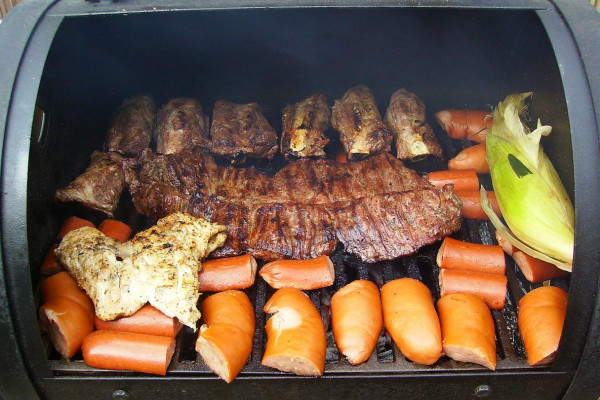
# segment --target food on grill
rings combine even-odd
[[[456,194],[462,203],[461,210],[462,216],[467,219],[484,220],[488,220],[489,218],[488,214],[484,211],[481,203],[480,192],[478,191],[455,191]],[[494,191],[486,191],[487,195],[494,213],[499,217],[502,215]]]
[[[476,173],[485,174],[490,172],[488,163],[486,157],[486,143],[482,143],[467,147],[461,151],[453,158],[448,161],[448,167],[450,170],[475,169]]]
[[[50,301],[57,297],[67,297],[85,309],[93,319],[94,311],[94,304],[88,295],[78,285],[74,278],[66,271],[62,271],[47,278],[40,284],[40,289],[42,304]]]
[[[571,271],[574,251],[574,223],[575,217],[573,205],[556,171],[540,145],[541,136],[550,134],[551,126],[542,126],[538,121],[538,127],[532,132],[522,123],[521,118],[527,108],[525,101],[532,93],[523,93],[509,96],[495,108],[494,115],[493,130],[487,134],[486,144],[492,182],[507,228],[487,206],[486,202],[482,199],[482,205],[494,226],[509,242],[531,256],[553,264],[562,269]]]
[[[341,353],[346,357],[350,364],[357,365],[366,361],[374,350],[383,327],[382,307],[379,289],[373,282],[366,280],[355,280],[336,292],[331,298],[331,307],[332,329],[336,345]]]
[[[232,382],[246,364],[251,354],[255,328],[255,318],[253,308],[246,294],[237,290],[227,290],[207,297],[202,303],[203,324],[196,342],[196,350],[202,357],[207,366],[222,379],[228,383]]]
[[[507,277],[503,275],[469,271],[441,269],[439,275],[440,295],[443,296],[456,293],[466,293],[475,295],[483,299],[489,308],[501,310],[505,305],[507,286]]]
[[[287,104],[283,110],[282,120],[281,151],[287,158],[300,157],[325,157],[326,155],[324,148],[329,142],[325,134],[330,125],[331,113],[326,98],[323,94],[318,93],[312,95],[300,102],[292,105]]]
[[[543,286],[529,292],[519,301],[518,324],[529,365],[543,365],[551,363],[554,359],[557,351],[565,319],[568,300],[568,295],[564,290],[553,286]]]
[[[249,254],[244,255],[207,260],[202,263],[202,268],[199,274],[199,291],[203,292],[208,291],[218,291],[236,289],[245,289],[253,285],[255,281],[257,266],[256,260]]]
[[[301,260],[287,260],[285,259],[273,261],[266,264],[260,269],[259,274],[272,288],[279,289],[285,287],[291,287],[303,290],[312,290],[327,287],[333,284],[335,277],[335,273],[333,264],[328,256],[320,256],[316,258]]]
[[[54,252],[58,245],[54,243],[46,255],[40,267],[40,271],[39,271],[41,275],[51,275],[55,274],[64,270]]]
[[[401,159],[419,159],[428,155],[432,155],[439,158],[443,157],[443,153],[430,125],[426,120],[426,115],[425,106],[423,102],[416,94],[401,88],[392,94],[390,103],[385,114],[384,120],[387,125],[394,135],[397,157]]]
[[[383,122],[373,94],[366,85],[358,85],[348,90],[341,99],[336,99],[332,109],[332,117],[331,121],[333,128],[340,133],[341,142],[348,159],[389,151],[391,142],[393,138],[392,134]]]
[[[95,228],[84,227],[71,232],[64,237],[56,253],[62,263],[92,299],[96,308],[96,315],[103,320],[112,320],[118,317],[131,315],[148,302],[169,317],[176,317],[184,324],[194,329],[200,314],[195,307],[199,296],[198,285],[198,272],[201,260],[225,242],[224,226],[210,223],[204,220],[181,213],[174,213],[158,221],[156,225],[135,235],[130,241],[123,243],[108,237]]]
[[[433,365],[442,355],[442,342],[440,324],[431,293],[425,284],[412,278],[401,278],[386,283],[381,290],[381,295],[384,325],[392,338],[405,357],[414,362],[427,365]]]
[[[84,226],[95,227],[93,223],[87,220],[80,218],[76,216],[71,216],[66,219],[57,235],[58,239],[62,239],[65,235],[71,231],[79,228]]]
[[[89,334],[83,341],[82,350],[84,362],[91,367],[114,370],[128,370],[165,376],[175,349],[175,339],[171,337],[105,330],[98,330]]]
[[[155,118],[155,103],[153,98],[149,95],[127,98],[118,108],[110,121],[107,136],[107,147],[109,152],[116,152],[129,157],[138,155],[146,148],[150,147]]]
[[[495,232],[495,236],[496,240],[501,247],[502,247],[504,252],[510,256],[518,249],[516,248],[502,236],[500,232],[496,231]]]
[[[104,153],[96,151],[91,154],[91,160],[90,164],[85,171],[65,187],[57,190],[55,196],[58,201],[65,202],[78,202],[89,208],[102,212],[109,216],[112,216],[118,205],[122,192],[125,187],[122,165],[123,157],[115,152]]]
[[[126,224],[120,221],[112,219],[105,219],[99,224],[98,229],[107,236],[117,240],[122,243],[126,242],[129,239],[133,229]]]
[[[483,300],[474,294],[456,293],[441,297],[437,304],[441,326],[443,347],[445,355],[457,361],[469,362],[481,365],[494,371],[496,367],[496,347],[494,322],[490,311]]]
[[[446,237],[443,241],[437,254],[436,262],[439,267],[443,269],[447,269],[471,271],[504,275],[506,269],[505,256],[502,247],[498,245],[489,245],[467,242]]]
[[[47,334],[51,343],[64,359],[68,359],[72,357],[78,352],[85,337],[94,330],[93,316],[83,307],[68,297],[57,296],[43,304],[39,310],[40,326],[41,330]]]
[[[511,256],[527,280],[532,283],[540,283],[552,279],[564,276],[569,275],[569,272],[558,268],[554,265],[544,261],[535,258],[517,249]]]
[[[97,330],[107,330],[127,332],[171,337],[175,337],[182,328],[182,324],[175,318],[169,317],[152,306],[147,304],[130,316],[119,318],[112,321],[104,321],[95,316],[94,321],[94,325]]]
[[[463,139],[467,138],[476,142],[481,143],[485,142],[487,133],[492,129],[492,124],[493,120],[490,111],[457,109],[441,110],[434,115],[441,127],[445,130],[449,137],[456,139]]]
[[[228,239],[224,247],[212,255],[218,257],[251,253],[254,257],[266,260],[286,258],[305,259],[330,254],[339,242],[343,243],[347,251],[358,256],[366,262],[392,259],[415,252],[422,246],[443,238],[461,227],[460,202],[450,188],[438,189],[388,153],[366,158],[360,161],[344,164],[324,159],[303,159],[292,162],[272,176],[265,175],[252,168],[219,167],[211,157],[197,150],[165,156],[146,151],[139,159],[125,164],[126,179],[137,211],[153,218],[159,218],[172,212],[182,211],[227,225]]]
[[[440,188],[447,184],[452,184],[454,192],[461,191],[479,191],[479,179],[475,170],[473,169],[465,169],[463,170],[448,170],[434,171],[427,174],[426,177],[431,183]]]
[[[291,372],[298,375],[322,376],[324,369],[326,350],[326,337],[325,328],[319,312],[308,296],[298,289],[292,288],[283,288],[276,291],[264,307],[264,312],[271,315],[266,324],[267,342],[261,364],[285,372]]]
[[[208,143],[209,129],[209,117],[203,114],[203,110],[200,102],[194,99],[188,98],[176,98],[171,100],[166,104],[161,107],[157,114],[154,134],[156,143],[156,150],[158,153],[165,154],[177,153],[186,148],[197,146],[205,147]]]
[[[222,100],[215,102],[213,113],[213,119],[210,132],[211,136],[210,150],[213,154],[229,158],[234,163],[243,163],[246,157],[272,159],[278,150],[277,133],[268,122],[257,103],[237,104]]]

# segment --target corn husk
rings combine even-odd
[[[494,190],[506,227],[493,211],[483,188],[481,192],[482,207],[497,230],[513,245],[531,256],[551,263],[564,270],[571,271],[573,259],[574,241],[574,211],[572,203],[556,171],[540,145],[540,138],[551,133],[551,126],[542,126],[539,120],[536,129],[532,132],[522,123],[521,118],[526,110],[525,101],[532,93],[509,95],[494,111],[492,132],[488,132],[486,144],[487,157]]]

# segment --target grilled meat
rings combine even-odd
[[[104,153],[96,151],[91,156],[91,161],[86,170],[67,186],[56,191],[55,197],[58,201],[65,202],[76,201],[92,209],[103,212],[109,216],[112,216],[118,205],[119,200],[125,185],[122,163],[123,157],[118,153],[114,152]]]
[[[147,95],[127,99],[120,105],[110,122],[107,137],[107,147],[109,151],[115,151],[127,156],[138,156],[144,149],[149,147],[151,141],[155,115],[155,102],[151,96]]]
[[[277,151],[277,133],[268,122],[257,103],[237,104],[221,100],[215,103],[213,111],[213,120],[211,128],[211,139],[210,150],[213,154],[230,158],[235,163],[243,163],[247,157],[272,159]]]
[[[422,100],[415,94],[405,89],[398,89],[391,97],[390,104],[385,115],[385,122],[394,134],[396,147],[397,157],[401,159],[413,159],[431,155],[441,158],[443,155],[441,147],[437,141],[431,127],[426,120],[426,115],[425,106]]]
[[[207,222],[182,213],[174,213],[158,221],[157,225],[137,234],[132,240],[122,243],[108,237],[95,228],[85,227],[72,231],[63,238],[56,252],[60,261],[94,302],[96,314],[101,320],[111,320],[121,316],[131,315],[148,302],[169,317],[177,317],[182,323],[195,329],[200,313],[195,306],[199,298],[198,285],[198,274],[200,267],[200,260],[225,242],[224,226]]]
[[[219,166],[208,156],[199,151],[191,151],[165,156],[146,151],[138,160],[130,160],[124,164],[126,180],[137,211],[155,218],[177,211],[182,211],[227,225],[228,238],[224,246],[213,253],[218,256],[233,255],[248,252],[261,259],[294,258],[303,259],[331,253],[339,241],[346,245],[346,249],[368,262],[390,259],[415,252],[419,247],[442,238],[460,228],[460,202],[451,190],[441,190],[434,187],[414,171],[405,167],[401,161],[386,153],[347,164],[339,164],[332,160],[318,159],[303,159],[291,163],[271,177],[262,174],[253,168],[236,168]]]
[[[157,118],[155,131],[156,149],[157,153],[166,154],[177,153],[186,148],[197,146],[206,146],[208,142],[209,130],[209,125],[208,116],[204,115],[201,104],[197,100],[188,98],[176,98],[163,105],[157,114]]]
[[[391,133],[383,122],[373,94],[365,85],[359,85],[347,91],[341,99],[336,100],[332,110],[332,125],[340,134],[340,138],[346,153],[349,159],[357,157],[389,151],[393,137]]]
[[[288,104],[283,110],[282,122],[281,153],[288,157],[325,157],[325,153],[324,148],[329,142],[325,135],[325,131],[329,128],[330,124],[331,114],[326,98],[323,94],[314,94],[300,102],[292,105]]]

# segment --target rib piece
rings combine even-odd
[[[177,211],[183,211],[227,226],[228,238],[224,246],[215,251],[214,256],[230,256],[247,253],[264,260],[287,258],[305,259],[331,253],[340,240],[347,250],[368,262],[386,260],[413,253],[420,247],[445,237],[461,227],[460,202],[452,190],[438,189],[390,154],[385,153],[348,164],[339,164],[332,160],[322,159],[302,159],[291,163],[272,176],[263,175],[253,168],[219,167],[210,157],[197,150],[165,156],[146,151],[138,160],[130,160],[124,164],[126,179],[134,204],[139,212],[155,218]]]
[[[346,153],[349,159],[360,156],[390,151],[390,146],[393,136],[382,120],[373,93],[365,85],[359,85],[348,90],[341,99],[336,100],[332,109],[332,125],[340,134],[340,138]]]
[[[204,147],[208,144],[209,128],[209,123],[208,116],[204,115],[200,101],[189,98],[176,98],[171,100],[166,104],[162,106],[157,115],[156,130],[155,128],[156,152],[164,154],[178,153],[184,149],[196,146],[200,146]]]
[[[398,89],[391,97],[390,104],[385,115],[385,122],[394,134],[397,157],[401,159],[417,159],[429,155],[441,158],[443,155],[442,150],[435,136],[431,127],[426,120],[426,112],[424,103],[417,95],[405,89]]]
[[[75,201],[80,203],[87,207],[104,213],[111,217],[117,207],[121,194],[125,187],[125,182],[122,167],[122,163],[123,157],[118,153],[114,152],[104,153],[96,151],[91,154],[91,161],[86,170],[67,186],[56,191],[55,197],[58,201],[65,202]]]
[[[215,102],[213,113],[213,120],[211,128],[211,135],[212,141],[210,147],[211,153],[229,158],[235,163],[243,163],[246,157],[272,159],[277,151],[277,133],[268,122],[257,103],[237,104],[222,100]]]
[[[130,241],[122,243],[108,237],[93,227],[84,227],[70,232],[62,240],[55,253],[67,270],[77,281],[94,302],[96,315],[103,320],[112,320],[120,316],[128,316],[133,314],[148,302],[169,317],[177,317],[182,323],[195,329],[200,313],[195,306],[199,298],[198,285],[198,274],[200,266],[200,260],[225,242],[224,226],[216,224],[181,213],[174,213],[158,221],[156,225],[138,234]]]
[[[127,98],[119,107],[111,119],[109,126],[107,137],[107,146],[108,150],[118,152],[126,156],[138,156],[144,149],[149,147],[151,141],[154,124],[156,104],[150,95]]]
[[[330,124],[331,114],[325,95],[321,94],[314,94],[298,103],[292,105],[288,104],[283,110],[282,123],[281,152],[286,158],[295,157],[325,157],[325,153],[324,148],[329,142],[325,135],[325,131],[329,128]]]

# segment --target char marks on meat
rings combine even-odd
[[[209,121],[208,116],[204,115],[200,102],[194,99],[188,98],[176,98],[171,100],[158,111],[155,131],[156,151],[162,154],[178,153],[184,149],[196,146],[204,147],[208,144],[209,128]]]
[[[325,132],[330,126],[331,113],[325,95],[319,93],[312,95],[300,102],[292,105],[287,104],[283,110],[282,122],[281,152],[286,158],[301,157],[325,157],[324,147],[329,143],[329,139],[325,136]]]
[[[390,104],[385,115],[385,122],[392,131],[395,137],[396,151],[398,159],[413,159],[431,155],[441,158],[443,155],[441,147],[436,139],[432,129],[426,120],[426,111],[424,103],[416,94],[404,89],[398,89],[391,97]]]
[[[92,209],[103,212],[109,216],[112,216],[118,205],[119,200],[125,187],[125,182],[122,167],[122,163],[123,157],[118,153],[114,152],[104,153],[96,151],[91,154],[91,161],[86,170],[67,186],[56,191],[55,196],[58,201],[65,202],[69,202],[73,201],[78,202]]]
[[[257,103],[237,104],[222,100],[215,102],[213,113],[213,120],[211,128],[211,139],[210,150],[213,154],[226,157],[237,163],[245,162],[245,157],[272,159],[278,149],[277,138],[277,133],[268,122]]]
[[[127,98],[119,107],[111,119],[109,126],[107,137],[107,146],[108,150],[118,152],[126,156],[138,156],[144,149],[149,147],[151,140],[155,117],[155,102],[150,95]]]
[[[159,218],[172,212],[183,211],[227,226],[228,237],[224,246],[215,251],[214,256],[227,256],[250,252],[256,257],[266,260],[285,258],[305,259],[331,253],[338,242],[343,242],[347,250],[367,262],[386,260],[413,253],[420,247],[445,237],[460,228],[460,202],[451,190],[436,188],[412,170],[405,167],[401,161],[386,153],[346,164],[324,159],[303,159],[290,163],[273,176],[267,176],[252,168],[238,168],[218,166],[211,157],[198,150],[169,155],[157,155],[148,150],[137,160],[128,160],[124,165],[126,180],[137,210],[153,218]]]
[[[332,109],[332,125],[340,134],[340,140],[349,159],[389,151],[393,136],[389,130],[383,122],[373,94],[369,88],[364,85],[359,85],[348,90],[341,99],[336,100]]]

